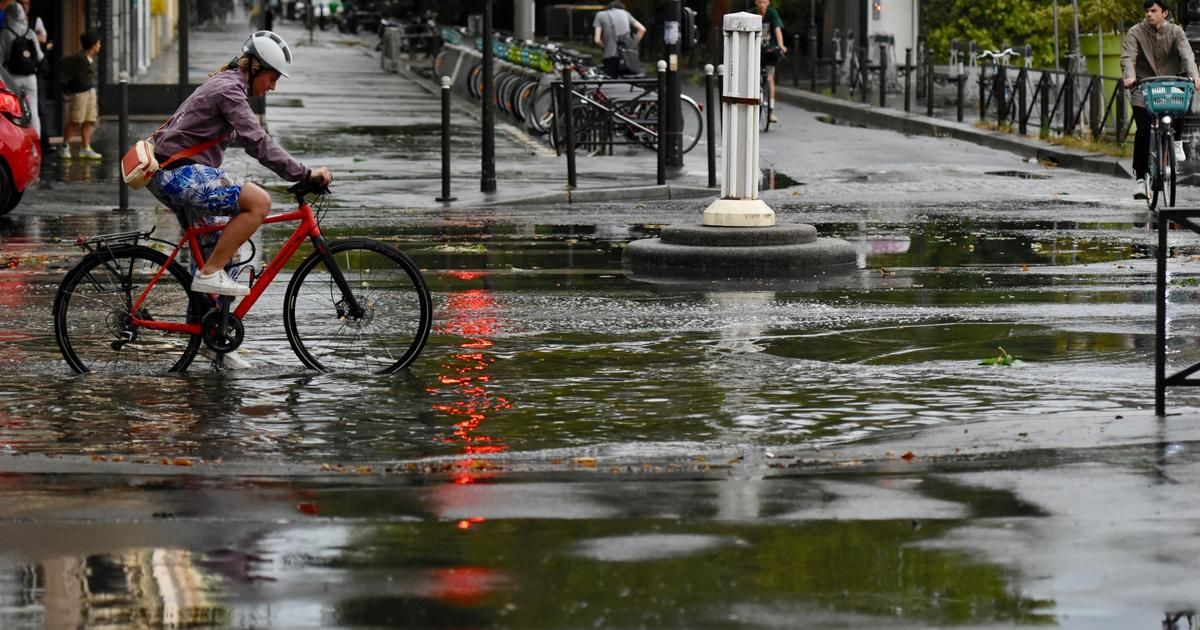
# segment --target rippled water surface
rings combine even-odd
[[[198,362],[188,374],[145,377],[70,374],[58,354],[48,315],[60,275],[78,258],[69,243],[75,236],[158,225],[158,235],[173,239],[177,231],[169,214],[144,214],[54,218],[8,217],[0,227],[9,268],[1,271],[0,444],[8,451],[32,453],[173,454],[210,458],[373,459],[548,449],[606,444],[816,444],[853,439],[885,429],[1000,414],[1135,408],[1149,403],[1152,379],[1152,235],[1145,224],[991,223],[944,219],[909,225],[821,224],[820,231],[855,241],[860,252],[858,269],[844,276],[789,284],[664,284],[636,282],[622,274],[620,256],[626,241],[656,234],[655,226],[458,224],[340,229],[335,217],[324,230],[328,236],[369,236],[389,240],[411,254],[425,270],[436,300],[435,331],[421,359],[406,373],[394,376],[313,373],[302,368],[282,335],[281,294],[289,275],[285,272],[247,319],[244,353],[257,367],[245,373],[218,373]],[[1195,285],[1185,265],[1172,281],[1176,331],[1196,329]],[[260,250],[270,256],[288,234],[275,228],[261,237]],[[1173,343],[1173,361],[1196,355],[1194,345],[1182,336]],[[1020,360],[1012,368],[980,365],[1004,352]],[[1193,245],[1179,235],[1181,254]]]

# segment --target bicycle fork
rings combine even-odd
[[[349,317],[353,319],[360,319],[365,315],[365,311],[358,302],[341,269],[337,264],[323,236],[319,234],[311,238],[315,249],[321,256],[332,278],[342,294],[343,300],[339,302],[337,315],[340,320]]]

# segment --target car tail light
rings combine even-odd
[[[6,89],[0,89],[0,114],[2,114],[14,122],[20,124],[24,115],[20,97],[11,91]]]

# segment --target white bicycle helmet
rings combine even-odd
[[[257,58],[264,67],[277,71],[285,78],[289,76],[287,71],[292,61],[292,53],[286,42],[280,36],[270,31],[262,30],[254,33],[247,39],[242,48],[243,54],[250,54]]]

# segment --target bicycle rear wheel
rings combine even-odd
[[[130,245],[102,249],[87,256],[67,274],[59,288],[53,307],[55,339],[67,363],[76,372],[105,372],[146,374],[185,370],[194,358],[202,337],[135,326],[130,322],[132,305],[155,277],[161,273],[139,308],[139,319],[182,324],[197,322],[206,309],[201,298],[189,294],[190,276],[179,264],[173,262],[163,271],[169,256],[149,247]]]
[[[325,371],[367,371],[377,373],[391,373],[406,367],[418,356],[428,338],[432,323],[432,303],[428,288],[417,266],[405,254],[386,244],[366,239],[350,239],[329,244],[329,251],[364,313],[355,318],[320,252],[311,255],[299,266],[287,288],[284,301],[284,322],[286,335],[295,353],[308,368]]]

